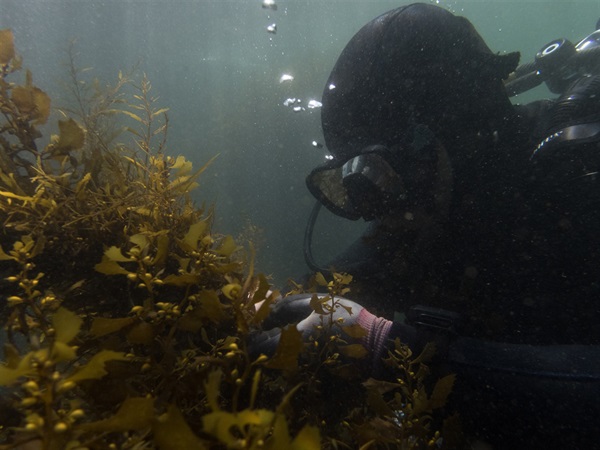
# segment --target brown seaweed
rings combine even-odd
[[[276,296],[264,275],[254,272],[253,249],[213,230],[213,210],[196,207],[189,195],[212,160],[196,171],[185,157],[166,155],[167,109],[156,106],[148,78],[120,73],[114,83],[104,88],[76,68],[74,53],[70,53],[73,107],[51,110],[50,96],[34,85],[32,73],[26,72],[23,84],[17,82],[22,62],[15,50],[11,30],[0,33],[0,220],[4,228],[0,238],[0,266],[3,292],[2,319],[6,339],[0,381],[4,393],[0,413],[0,448],[86,449],[196,449],[440,448],[442,441],[432,419],[451,389],[452,378],[441,379],[428,396],[423,381],[427,373],[424,357],[413,358],[399,342],[388,358],[397,380],[363,382],[350,367],[367,352],[362,346],[344,342],[342,334],[360,338],[362,331],[331,320],[352,277],[336,273],[333,280],[316,279],[330,294],[312,301],[313,309],[323,317],[319,336],[305,343],[295,326],[284,329],[275,355],[250,357],[248,336],[259,331]],[[58,111],[57,134],[44,141],[39,126],[51,119]]]

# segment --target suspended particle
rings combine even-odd
[[[323,148],[324,146],[323,144],[315,140],[312,141],[312,146],[316,148]]]
[[[294,80],[294,78],[292,75],[288,74],[284,74],[280,77],[279,82],[279,83],[290,82]]]
[[[316,100],[310,100],[307,105],[309,109],[313,109],[322,107],[322,103]]]
[[[277,32],[277,26],[276,24],[272,24],[268,26],[267,27],[267,32],[272,34],[276,34]]]

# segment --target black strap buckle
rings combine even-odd
[[[462,316],[458,313],[438,308],[420,305],[414,305],[408,311],[406,317],[407,323],[417,328],[421,327],[426,328],[437,333],[445,333],[454,335],[458,334],[462,323]]]

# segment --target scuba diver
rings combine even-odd
[[[417,350],[428,340],[442,341],[441,370],[458,374],[451,400],[469,431],[497,448],[598,448],[596,432],[600,415],[600,231],[600,29],[575,45],[565,39],[555,40],[539,51],[534,62],[519,66],[519,53],[494,54],[468,20],[431,4],[409,4],[385,13],[364,26],[343,49],[323,91],[322,124],[326,145],[332,158],[307,176],[308,189],[319,200],[307,227],[305,253],[311,270],[329,272],[314,261],[310,251],[312,228],[321,204],[340,217],[370,221],[364,235],[324,267],[354,275],[346,304],[353,312],[343,311],[345,323],[358,323],[369,332],[362,342],[371,352],[374,372],[390,341],[397,337]],[[317,322],[307,294],[280,299],[265,326],[274,330],[260,349],[275,348],[279,327],[294,322],[306,337]],[[544,82],[557,98],[514,106],[509,98]]]

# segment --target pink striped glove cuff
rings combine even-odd
[[[373,315],[366,309],[362,309],[359,314],[356,320],[359,325],[366,330],[367,335],[362,338],[362,345],[369,351],[372,356],[372,362],[376,368],[381,364],[381,358],[386,348],[388,338],[393,322],[384,318]]]

